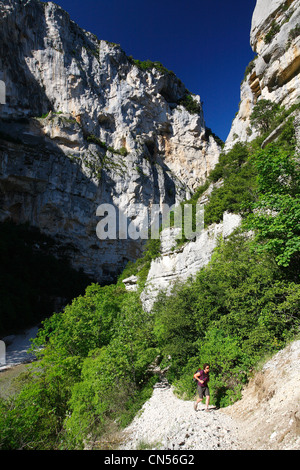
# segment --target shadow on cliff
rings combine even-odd
[[[138,252],[122,260],[119,266],[114,266],[116,260],[101,263],[100,256],[96,254],[101,244],[96,235],[96,208],[102,202],[113,202],[106,191],[102,191],[103,183],[97,185],[81,171],[80,166],[70,160],[53,141],[46,139],[36,121],[34,131],[30,122],[30,117],[38,117],[55,110],[55,104],[47,95],[46,89],[42,86],[42,74],[39,79],[32,74],[26,60],[34,58],[32,51],[42,51],[42,55],[47,47],[50,51],[57,47],[56,40],[63,45],[62,55],[65,75],[73,57],[69,47],[84,47],[92,51],[92,44],[77,25],[69,20],[69,15],[58,7],[53,9],[55,20],[63,33],[59,38],[49,36],[44,11],[45,6],[40,2],[33,0],[25,5],[15,0],[13,8],[0,22],[1,33],[0,54],[7,92],[7,104],[0,109],[0,130],[2,139],[1,152],[2,161],[1,194],[2,205],[1,220],[7,217],[19,223],[28,222],[56,238],[65,254],[68,254],[77,266],[81,266],[86,272],[102,283],[115,281],[118,272],[128,260],[136,258]],[[46,199],[51,185],[57,196]],[[84,213],[84,221],[78,219],[79,205]],[[67,240],[77,237],[79,242],[77,247]],[[106,187],[110,188],[113,184],[105,174]],[[82,253],[87,251],[86,243],[81,241],[88,238],[89,255]],[[109,249],[112,243],[104,243],[103,253]],[[64,175],[54,174],[55,170],[59,173],[59,166]],[[84,84],[91,86],[86,76]],[[68,193],[68,199],[60,195]],[[135,250],[129,247],[129,253]],[[82,262],[76,262],[80,257]]]
[[[99,240],[96,233],[96,227],[99,219],[96,215],[97,206],[105,202],[112,204],[115,182],[104,169],[101,179],[97,184],[83,172],[81,165],[73,161],[61,150],[57,144],[43,134],[41,125],[35,120],[22,118],[18,120],[0,120],[0,194],[1,246],[0,293],[1,298],[0,331],[7,333],[13,328],[27,327],[51,314],[58,306],[62,307],[76,296],[82,293],[87,285],[94,281],[102,285],[113,283],[129,261],[135,261],[142,253],[144,240]],[[150,205],[150,199],[159,204],[160,198],[159,177],[156,165],[152,165],[153,177],[153,186],[144,203]],[[174,184],[164,168],[165,180],[172,188]],[[141,174],[138,188],[142,189],[145,183]],[[127,218],[127,228],[132,219]],[[34,132],[31,130],[34,121]],[[83,214],[82,219],[77,214]]]
[[[58,38],[49,34],[45,17],[44,4],[34,0],[25,4],[15,0],[13,9],[0,20],[1,39],[0,46],[0,63],[7,90],[6,105],[0,107],[0,152],[1,164],[0,182],[1,198],[0,221],[9,220],[17,224],[27,223],[29,231],[34,227],[38,227],[42,234],[52,238],[50,254],[55,256],[59,260],[67,260],[77,271],[80,267],[89,278],[103,284],[109,284],[116,281],[117,277],[124,268],[128,261],[134,261],[141,255],[144,241],[138,240],[98,240],[96,233],[96,227],[99,220],[96,216],[97,206],[105,202],[113,204],[115,182],[106,170],[102,169],[101,181],[89,178],[78,163],[71,158],[72,147],[68,156],[64,153],[56,142],[45,136],[41,124],[33,117],[40,117],[50,111],[55,111],[55,100],[47,95],[47,91],[43,84],[43,76],[37,63],[35,69],[36,77],[30,70],[28,60],[38,60],[34,50],[44,55],[46,50],[60,52],[63,65],[63,73],[65,77],[73,59],[72,47],[78,55],[83,48],[90,56],[90,65],[95,55],[95,45],[74,22],[71,22],[68,14],[58,7],[52,11],[56,16],[55,20],[63,33]],[[172,205],[175,201],[176,187],[166,167],[160,164],[163,172],[165,195],[161,194],[160,176],[155,161],[151,161],[152,180],[151,184],[140,174],[135,193],[136,199],[149,207],[151,203],[159,204],[163,196]],[[86,71],[81,70],[82,86],[90,87],[95,92],[100,92],[99,86]],[[124,74],[128,64],[122,63]],[[50,53],[49,60],[54,57]],[[87,134],[83,127],[82,133]],[[62,45],[62,51],[57,50]]]

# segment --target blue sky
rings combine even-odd
[[[181,79],[190,92],[201,95],[206,125],[224,141],[227,137],[240,100],[240,84],[243,78],[245,69],[254,56],[250,43],[250,31],[252,15],[257,0],[150,0],[58,0],[54,1],[70,14],[71,19],[84,29],[96,34],[98,38],[119,44],[126,53],[136,59],[158,61],[171,70]]]

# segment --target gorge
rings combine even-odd
[[[36,357],[12,392],[0,389],[0,449],[88,449],[119,445],[110,438],[132,422],[135,435],[124,448],[133,449],[159,431],[151,444],[163,448],[232,448],[229,418],[217,413],[206,420],[216,434],[213,444],[199,438],[198,424],[203,416],[190,407],[195,392],[192,377],[199,364],[211,363],[211,401],[213,408],[230,409],[233,417],[243,418],[251,431],[251,448],[296,448],[299,444],[298,374],[299,340],[299,209],[300,87],[299,36],[300,0],[256,0],[249,39],[256,57],[247,67],[240,91],[241,100],[228,137],[224,143],[206,126],[201,97],[190,92],[178,77],[158,62],[136,60],[116,45],[80,28],[59,5],[37,0],[0,0],[0,226],[1,287],[0,338],[27,326],[40,325],[31,348]],[[99,207],[114,207],[122,217],[115,221],[126,220],[126,230],[138,227],[139,213],[166,206],[173,208],[169,227],[162,226],[157,239],[136,237],[99,238]],[[189,240],[177,232],[176,211],[188,204],[205,206],[202,231]],[[167,384],[167,397],[179,404],[177,416],[167,434],[158,402],[163,403],[161,385]],[[291,393],[284,403],[284,363],[289,368]],[[285,404],[283,430],[278,427],[278,413]],[[276,385],[276,369],[280,363],[282,382]],[[260,364],[278,353],[259,373]],[[149,430],[145,432],[143,418],[149,415]],[[266,431],[263,443],[253,434]],[[250,383],[245,402],[241,400],[246,384]],[[247,429],[243,428],[243,445],[247,447]],[[259,423],[261,411],[266,423]],[[27,324],[21,323],[29,311]],[[250,406],[255,397],[257,409]],[[187,427],[180,428],[187,416]]]
[[[149,63],[146,68],[127,56],[119,46],[97,38],[76,25],[65,11],[52,2],[43,3],[35,0],[29,2],[17,1],[1,2],[1,24],[0,77],[6,85],[6,103],[0,107],[1,129],[1,219],[10,218],[18,223],[27,222],[53,238],[59,247],[64,247],[74,267],[81,268],[99,282],[113,282],[129,260],[134,261],[141,254],[142,242],[101,240],[96,237],[96,208],[103,203],[112,204],[126,215],[130,205],[139,203],[148,208],[153,204],[173,204],[183,200],[195,190],[218,161],[220,146],[206,128],[199,96],[192,95],[178,78],[158,63]]]
[[[96,235],[97,207],[103,203],[112,204],[120,211],[127,215],[131,204],[140,204],[149,210],[153,204],[177,204],[189,198],[205,180],[218,161],[221,150],[220,144],[206,128],[200,97],[190,93],[176,76],[158,63],[149,61],[146,65],[127,56],[119,46],[97,38],[76,25],[65,11],[52,2],[43,3],[36,0],[26,2],[16,1],[1,2],[1,29],[2,33],[0,75],[6,87],[6,104],[0,105],[1,169],[1,220],[10,219],[18,223],[27,222],[53,238],[56,248],[56,254],[62,251],[70,258],[72,266],[85,272],[100,283],[114,282],[128,261],[134,261],[142,254],[143,240],[99,240]],[[299,2],[258,2],[252,18],[251,44],[257,56],[250,65],[241,88],[241,103],[225,145],[227,151],[237,141],[249,141],[258,134],[250,122],[250,116],[257,99],[268,99],[289,107],[297,102],[299,94]],[[281,25],[276,33],[272,29],[275,20]]]

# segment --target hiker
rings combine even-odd
[[[194,407],[195,411],[197,411],[197,407],[199,402],[202,402],[204,395],[206,398],[206,406],[205,410],[208,411],[209,402],[210,398],[210,394],[208,384],[207,386],[209,379],[209,372],[210,368],[209,364],[205,364],[204,363],[203,370],[199,369],[194,375],[194,377],[197,381],[197,390],[199,397],[195,403],[194,402]]]

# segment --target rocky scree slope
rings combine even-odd
[[[99,240],[96,235],[97,207],[103,203],[113,204],[123,214],[132,219],[137,216],[128,214],[133,203],[149,208],[154,204],[174,204],[188,197],[218,161],[220,148],[206,128],[199,96],[191,95],[180,80],[160,64],[149,62],[145,65],[128,57],[118,45],[109,43],[82,29],[55,3],[36,0],[0,0],[0,78],[6,86],[6,104],[0,105],[1,210],[0,219],[11,218],[18,223],[26,221],[52,236],[70,257],[74,266],[94,276],[98,281],[113,282],[128,260],[134,260],[140,255],[143,242],[139,240]]]

